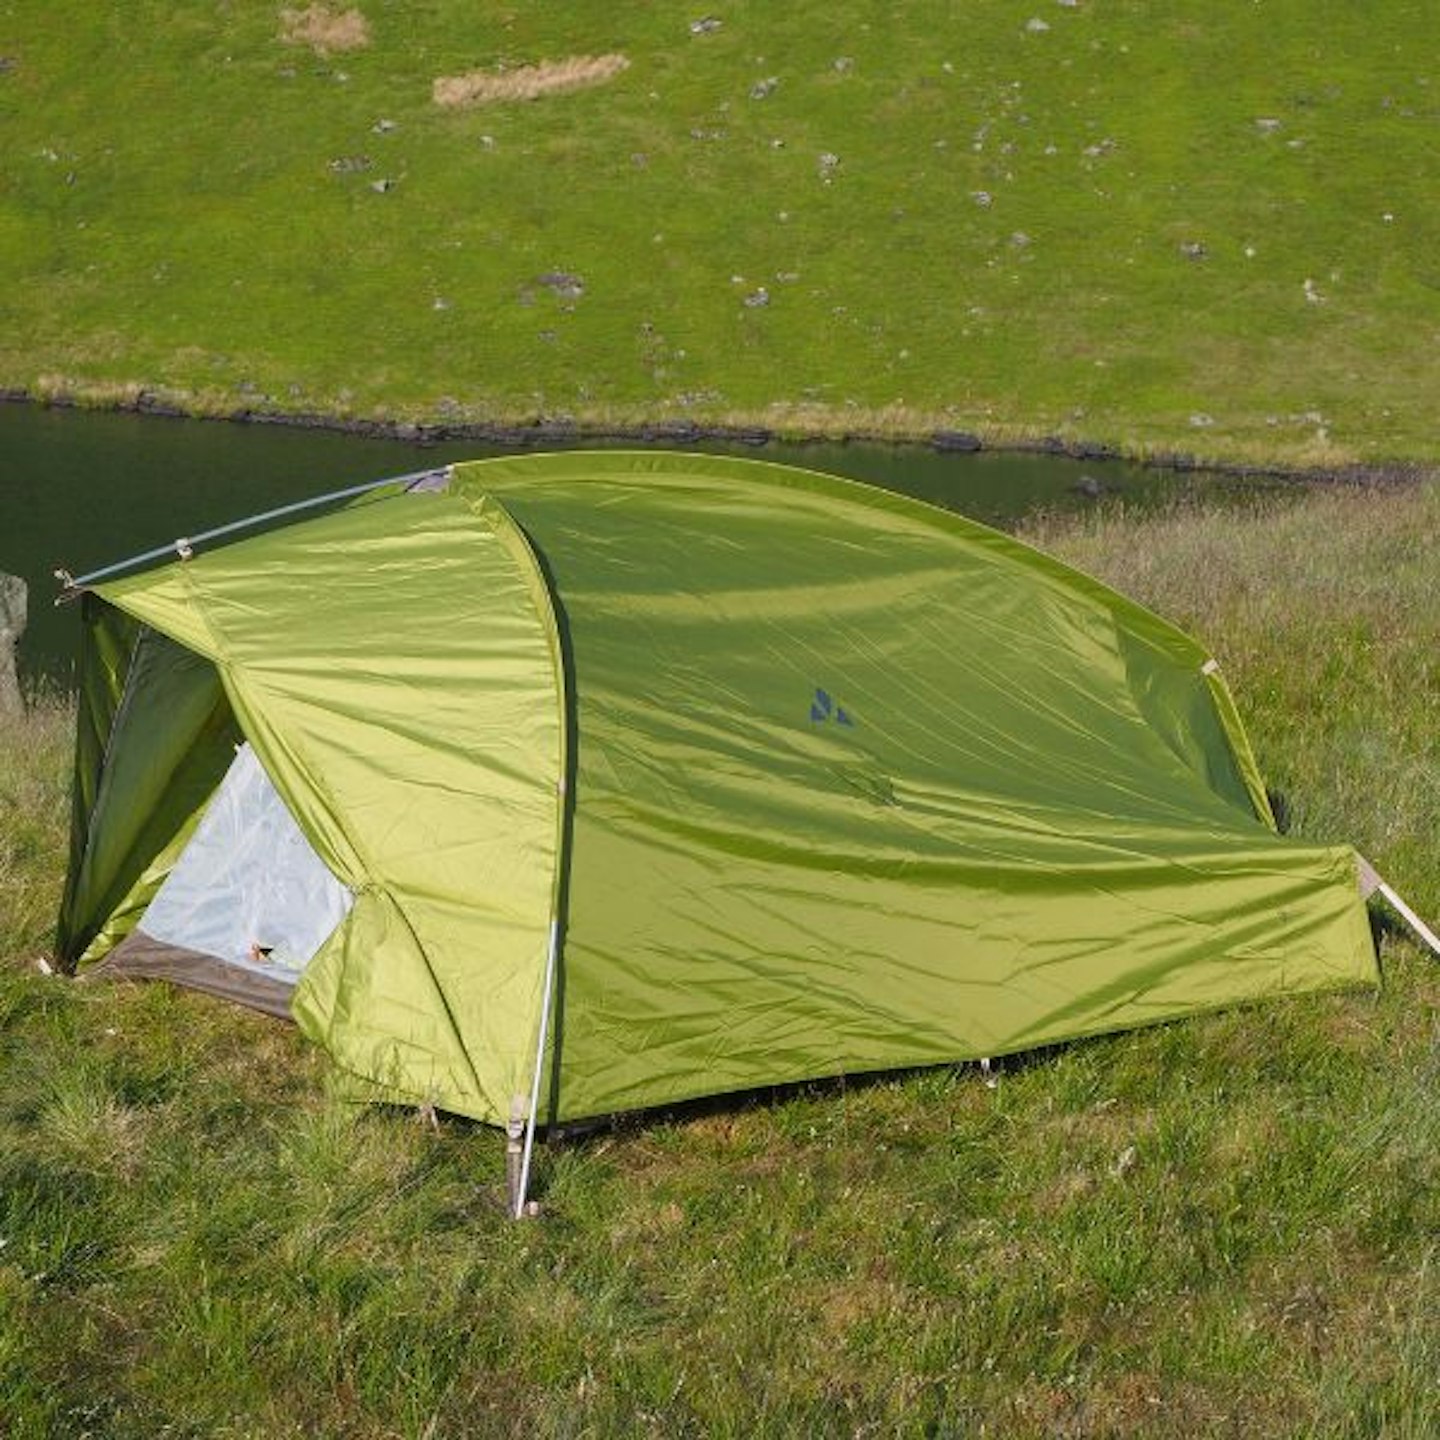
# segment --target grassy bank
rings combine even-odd
[[[1440,1427],[1440,1110],[1436,1102],[1439,968],[1393,933],[1383,937],[1381,992],[1310,998],[1067,1047],[1007,1065],[992,1089],[968,1066],[813,1090],[622,1128],[542,1155],[543,1220],[519,1226],[500,1217],[498,1137],[452,1120],[433,1128],[406,1112],[350,1112],[330,1096],[324,1063],[287,1028],[166,987],[79,986],[38,973],[63,862],[65,707],[51,704],[0,736],[0,1406],[7,1435],[1125,1435],[1433,1435]],[[1356,841],[1426,914],[1440,914],[1440,592],[1434,584],[1440,488],[1310,495],[1248,516],[1190,511],[1145,520],[1114,513],[1036,528],[1046,544],[1195,627],[1226,666],[1266,769],[1306,834]]]
[[[131,403],[143,390],[203,414],[259,409],[456,423],[568,416],[595,426],[671,420],[897,436],[963,428],[1002,442],[1053,436],[1237,462],[1312,465],[1438,458],[1432,401],[1440,386],[1433,158],[1436,41],[1424,7],[1247,3],[968,5],[721,6],[699,32],[674,8],[358,0],[359,19],[332,31],[282,21],[278,6],[99,5],[0,6],[0,383],[102,403]],[[443,80],[491,102],[456,107],[432,98]]]

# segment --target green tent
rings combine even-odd
[[[377,1094],[408,1097],[490,1122],[570,1120],[801,1079],[998,1055],[1264,997],[1376,981],[1376,964],[1353,852],[1278,835],[1253,757],[1216,664],[1194,640],[1098,583],[982,525],[870,487],[771,464],[657,452],[539,455],[458,465],[419,484],[390,484],[314,516],[83,589],[85,639],[72,859],[60,930],[67,961],[198,984],[286,1014]]]

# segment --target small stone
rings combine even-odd
[[[370,169],[372,165],[370,157],[362,154],[337,157],[328,162],[328,169],[335,174],[359,173]]]
[[[1315,304],[1325,304],[1325,298],[1317,289],[1312,279],[1306,278],[1303,283],[1303,293],[1308,303]]]
[[[771,76],[752,84],[748,95],[751,100],[763,100],[769,97],[776,89],[780,83],[778,77]]]
[[[1111,1174],[1118,1178],[1123,1176],[1133,1169],[1138,1159],[1137,1146],[1129,1145],[1122,1150],[1111,1169]]]
[[[720,18],[713,16],[705,16],[689,23],[689,30],[692,35],[700,35],[712,33],[722,28],[723,22]]]
[[[432,309],[437,312],[442,311],[448,311],[451,307],[451,303],[447,298],[436,296],[432,303]]]
[[[832,63],[832,68],[838,73],[844,74],[849,72],[853,67],[855,62],[852,57],[846,56],[842,56],[836,58]]]
[[[585,286],[582,278],[576,274],[557,270],[545,273],[535,278],[535,284],[550,290],[558,297],[564,299],[579,299],[585,292]]]
[[[1255,128],[1263,134],[1272,134],[1281,129],[1282,123],[1278,118],[1268,117],[1259,117],[1254,120]]]
[[[1179,245],[1180,253],[1190,260],[1195,261],[1204,260],[1208,255],[1208,248],[1203,242],[1195,241],[1186,241]]]
[[[1034,33],[1041,33],[1048,32],[1051,27],[1047,22],[1038,17],[1032,17],[1026,24],[1025,28],[1027,32]]]
[[[1202,412],[1196,412],[1189,415],[1189,424],[1195,428],[1206,428],[1212,426],[1214,423],[1213,417],[1206,413]]]
[[[762,308],[768,306],[770,302],[770,296],[768,290],[763,286],[744,296],[743,303],[748,308]]]
[[[370,183],[371,190],[377,193],[386,193],[394,188],[397,182],[389,178],[383,178]]]
[[[398,123],[391,119],[385,118],[380,118],[372,127],[372,131],[377,134],[387,134],[392,132],[398,128]]]
[[[1246,258],[1254,258],[1257,253],[1256,249],[1252,244],[1247,244],[1244,248],[1243,252]]]
[[[993,197],[988,191],[982,190],[972,192],[972,198],[975,203],[982,208],[989,208],[993,203]]]
[[[1383,213],[1382,217],[1382,221],[1387,224],[1393,223],[1395,218],[1393,213],[1388,211]]]
[[[1022,231],[1015,231],[1010,237],[1010,244],[1017,248],[1026,248],[1031,244],[1031,240],[1027,233]]]

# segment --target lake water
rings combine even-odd
[[[51,572],[60,566],[77,575],[173,540],[289,502],[366,481],[505,451],[471,441],[422,446],[290,427],[181,420],[0,404],[0,570],[22,576],[30,586],[29,625],[20,650],[23,669],[69,683],[78,632],[74,611],[51,605],[58,588]],[[1081,462],[1042,455],[940,453],[922,446],[828,443],[756,446],[707,443],[689,448],[783,461],[874,483],[1003,527],[1039,507],[1070,508],[1096,503],[1076,488],[1087,477],[1130,503],[1151,504],[1176,493],[1222,482],[1113,462]]]

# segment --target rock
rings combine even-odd
[[[1282,123],[1278,118],[1260,117],[1254,121],[1257,130],[1264,134],[1273,134],[1281,128]]]
[[[392,179],[387,178],[383,178],[370,183],[370,187],[372,191],[382,194],[386,193],[394,188],[397,182]]]
[[[1208,255],[1208,248],[1203,242],[1195,241],[1182,242],[1179,246],[1180,253],[1192,261],[1204,260]]]
[[[844,74],[850,71],[853,67],[855,62],[852,57],[846,56],[842,56],[835,59],[832,63],[832,68],[838,73]]]
[[[585,294],[585,283],[579,275],[558,270],[545,273],[537,277],[533,283],[550,290],[558,297],[564,299],[578,299]]]
[[[1208,428],[1214,424],[1213,417],[1206,413],[1202,412],[1196,412],[1189,415],[1189,423],[1192,428]]]
[[[1051,27],[1047,22],[1038,17],[1032,17],[1026,24],[1025,28],[1027,32],[1034,33],[1041,33],[1048,32]]]
[[[983,449],[980,437],[968,432],[941,430],[933,433],[931,440],[934,450],[944,453],[974,453]]]
[[[988,191],[982,190],[972,192],[972,198],[976,204],[982,208],[989,208],[993,203],[993,197]]]
[[[336,157],[330,160],[327,167],[332,173],[341,174],[358,173],[366,171],[373,167],[371,159],[368,155],[361,154]]]
[[[1076,483],[1069,487],[1072,493],[1078,494],[1092,500],[1099,500],[1106,492],[1106,487],[1100,480],[1088,475],[1082,475]]]
[[[743,297],[743,304],[748,308],[762,308],[768,306],[770,302],[770,296],[768,290],[762,286]]]
[[[372,127],[373,132],[377,134],[385,134],[390,133],[398,128],[399,123],[387,118],[380,118]]]
[[[692,35],[701,35],[715,32],[722,28],[723,22],[720,18],[713,16],[706,16],[690,22],[689,30]]]
[[[0,572],[0,719],[17,718],[23,714],[24,706],[16,665],[16,648],[25,629],[27,616],[27,587],[24,579]]]
[[[769,97],[779,85],[779,77],[771,76],[754,83],[749,92],[749,98],[753,100],[763,100]]]

